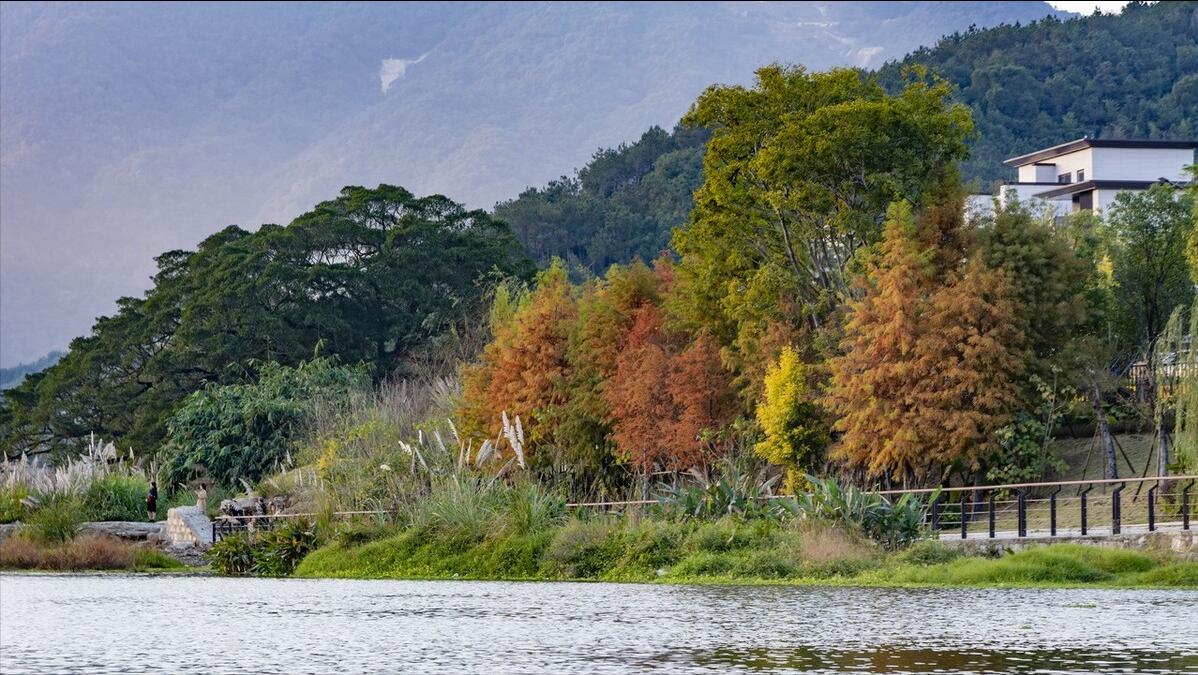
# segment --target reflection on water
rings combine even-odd
[[[1191,653],[1138,650],[1107,651],[1100,649],[1034,649],[1024,650],[910,648],[883,644],[877,648],[857,650],[815,649],[811,648],[777,649],[754,648],[748,649],[722,648],[706,652],[680,654],[677,662],[761,672],[786,671],[848,673],[987,673],[1062,672],[1112,672],[1167,673],[1198,672],[1198,657]],[[670,654],[659,659],[666,664],[675,661]]]
[[[607,584],[269,580],[119,576],[0,575],[0,673],[295,672],[562,673],[566,672],[1057,673],[1132,672],[1198,674],[1198,593],[1169,591],[1053,590],[900,590],[764,587],[680,587]]]

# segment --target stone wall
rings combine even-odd
[[[195,547],[206,548],[212,544],[212,523],[202,511],[197,506],[185,506],[169,509],[164,532],[165,543],[169,546],[177,548],[188,548]]]
[[[1194,531],[1169,530],[1165,531],[1131,533],[1115,535],[1083,536],[1033,537],[1018,539],[955,539],[947,536],[940,539],[940,543],[975,554],[997,555],[1009,551],[1015,551],[1058,543],[1073,543],[1120,549],[1129,549],[1172,553],[1185,559],[1198,561],[1198,537]]]

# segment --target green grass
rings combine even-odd
[[[992,558],[967,556],[934,542],[924,542],[897,553],[887,553],[856,535],[825,525],[794,526],[730,520],[681,523],[648,519],[632,522],[612,517],[586,520],[571,519],[558,526],[534,533],[494,533],[480,539],[473,533],[422,526],[394,532],[381,539],[361,544],[332,543],[308,555],[294,574],[303,577],[510,580],[577,580],[709,584],[750,583],[888,586],[1084,586],[1198,588],[1198,563],[1181,561],[1162,555],[1062,543]]]
[[[165,554],[150,548],[139,548],[136,553],[133,562],[133,569],[136,571],[151,571],[184,569],[186,566],[181,562]]]
[[[948,562],[930,565],[903,564],[889,572],[888,579],[900,585],[969,586],[1058,586],[1097,585],[1119,587],[1198,587],[1198,563],[1176,561],[1136,551],[1110,549],[1076,544],[1056,544],[1007,554],[999,558],[962,557]]]

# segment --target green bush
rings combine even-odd
[[[740,516],[748,519],[763,518],[775,519],[780,515],[777,505],[764,498],[770,494],[778,476],[770,476],[758,467],[752,466],[752,459],[727,457],[714,468],[714,476],[702,475],[696,483],[684,483],[680,485],[659,485],[657,491],[657,512],[671,518],[684,519],[718,518],[728,516]]]
[[[206,554],[207,560],[222,574],[233,576],[285,576],[291,574],[307,554],[316,549],[321,543],[313,526],[306,521],[296,520],[279,525],[276,529],[264,532],[236,534],[224,537],[214,544]]]
[[[812,519],[838,523],[857,528],[890,550],[902,548],[918,539],[924,532],[923,524],[928,505],[939,493],[930,494],[925,501],[908,493],[893,502],[876,493],[863,491],[851,485],[841,485],[833,480],[807,476],[808,490],[797,495],[791,500],[782,500],[782,507],[794,514]]]
[[[415,525],[474,540],[481,540],[494,530],[501,514],[504,496],[501,488],[486,479],[465,475],[453,477],[436,484],[429,495],[415,506],[412,521]]]
[[[514,488],[508,492],[506,500],[506,524],[515,534],[526,534],[539,532],[554,528],[561,524],[566,518],[565,500],[558,496],[547,491],[536,482],[530,482]]]
[[[925,567],[906,568],[906,573],[898,575],[901,580],[922,583],[957,585],[987,585],[1066,584],[1091,583],[1109,579],[1111,575],[1097,568],[1078,557],[1076,547],[1054,546],[1020,551],[997,559],[979,558],[962,558],[947,564]]]
[[[24,532],[35,541],[46,544],[66,542],[74,538],[84,520],[80,504],[74,496],[65,494],[53,494],[41,497],[27,520]]]
[[[229,576],[245,576],[253,573],[255,557],[254,548],[247,534],[238,534],[223,537],[209,548],[205,555],[210,564],[221,574]]]
[[[742,551],[730,553],[723,553],[707,551],[703,551],[686,556],[670,570],[671,576],[683,578],[731,576],[734,569],[745,564],[748,554]]]
[[[1198,563],[1192,562],[1176,562],[1170,564],[1166,564],[1138,574],[1131,577],[1132,585],[1142,586],[1198,589]]]
[[[584,521],[571,519],[560,529],[547,550],[545,557],[546,571],[552,576],[563,576],[569,578],[597,578],[614,566],[621,552],[619,527],[605,520]]]
[[[211,384],[188,397],[167,422],[168,435],[162,451],[163,471],[169,484],[181,484],[194,477],[194,466],[204,467],[209,478],[226,485],[236,485],[239,479],[254,481],[276,469],[292,448],[293,442],[309,421],[318,403],[335,407],[346,405],[354,393],[366,390],[370,381],[362,369],[336,365],[331,359],[319,358],[293,368],[273,363],[262,365],[257,382],[221,386]]]
[[[0,487],[0,524],[9,523],[23,520],[26,515],[26,508],[23,501],[29,496],[25,486],[19,485]]]
[[[103,477],[91,483],[83,496],[82,507],[86,519],[93,521],[141,521],[147,518],[145,499],[149,489],[149,482],[140,476],[114,474]]]
[[[762,537],[768,536],[768,533],[756,532],[748,525],[725,518],[720,520],[701,523],[691,534],[688,539],[689,548],[695,551],[723,552],[741,549],[760,544]]]
[[[903,562],[916,565],[931,565],[942,564],[954,561],[963,556],[959,550],[947,547],[936,541],[917,542],[901,554],[899,559]]]
[[[260,576],[287,576],[293,572],[305,556],[320,545],[320,541],[313,526],[306,521],[294,520],[279,526],[275,529],[261,534],[252,544],[254,562],[252,572]]]
[[[619,562],[620,571],[626,575],[633,574],[653,574],[658,570],[674,564],[679,558],[685,541],[687,530],[677,524],[653,520],[642,520],[624,529],[622,542],[623,554]]]
[[[786,578],[794,575],[796,571],[796,565],[792,558],[782,551],[775,549],[766,549],[752,552],[736,570],[738,575],[750,578],[771,579]]]
[[[381,539],[396,533],[396,527],[388,524],[383,524],[373,521],[342,522],[334,529],[333,541],[343,548],[348,548],[358,546]]]

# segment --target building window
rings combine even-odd
[[[1070,177],[1071,174],[1068,172],[1058,175],[1058,184],[1067,184],[1071,182]]]
[[[1085,169],[1080,169],[1076,171],[1077,177],[1077,182],[1081,183],[1085,181]]]

